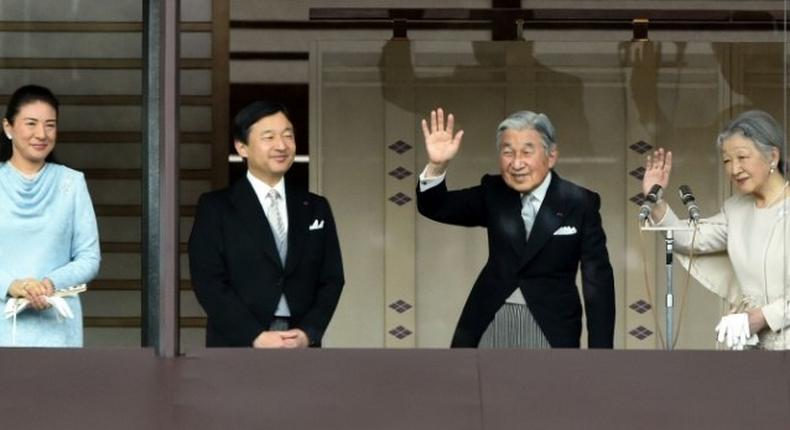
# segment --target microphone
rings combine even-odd
[[[645,221],[651,213],[652,207],[662,196],[662,187],[658,184],[654,184],[651,188],[648,193],[645,197],[645,201],[640,207],[639,216],[640,224],[645,222]]]
[[[695,223],[699,223],[700,214],[700,210],[696,202],[696,200],[689,186],[685,185],[681,185],[678,190],[680,198],[683,203],[687,208],[689,215],[690,219]]]

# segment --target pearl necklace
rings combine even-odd
[[[769,202],[763,207],[766,208],[771,207],[771,206],[782,198],[786,194],[785,192],[788,187],[790,183],[790,181],[785,181],[785,182],[777,196],[773,198],[770,202]]]

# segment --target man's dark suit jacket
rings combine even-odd
[[[285,294],[291,313],[291,327],[302,329],[308,337],[311,346],[318,346],[337,305],[344,281],[340,249],[332,213],[325,198],[291,186],[286,180],[286,204],[288,216],[288,245],[285,267],[281,264],[272,231],[259,201],[248,179],[243,178],[228,188],[204,194],[200,198],[189,244],[190,270],[195,294],[207,314],[206,345],[210,347],[251,347],[255,338],[270,326],[281,295]]]
[[[430,219],[443,223],[464,226],[479,226],[487,228],[489,256],[465,304],[452,340],[452,347],[476,347],[495,314],[518,286],[521,290],[530,310],[551,346],[576,348],[580,346],[582,308],[575,282],[578,267],[581,262],[583,294],[587,317],[588,345],[592,348],[612,348],[615,314],[613,273],[609,260],[599,212],[600,199],[597,194],[562,179],[552,171],[552,179],[535,221],[528,242],[521,214],[522,207],[520,193],[507,186],[500,175],[482,177],[480,186],[448,192],[445,182],[423,192],[416,192],[419,212]]]

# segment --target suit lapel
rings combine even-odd
[[[307,193],[303,190],[291,185],[286,180],[286,204],[288,216],[288,247],[285,268],[286,275],[293,271],[297,265],[302,254],[305,242],[308,232],[308,217],[311,210],[309,206],[309,201]]]
[[[555,231],[561,226],[564,219],[568,212],[567,207],[567,200],[564,196],[564,182],[556,173],[552,172],[552,178],[544,200],[537,215],[530,234],[520,265],[523,266],[529,262],[540,250],[552,236]]]
[[[247,178],[243,178],[234,184],[231,198],[244,224],[248,230],[257,250],[277,264],[282,267],[272,231],[259,200]]]

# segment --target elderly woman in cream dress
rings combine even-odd
[[[708,289],[730,302],[731,313],[723,317],[716,327],[719,341],[727,340],[727,345],[734,349],[741,349],[748,344],[763,349],[775,350],[790,349],[790,191],[784,174],[787,167],[785,160],[786,148],[784,133],[778,123],[767,113],[760,111],[747,111],[735,118],[718,136],[717,143],[724,169],[738,193],[727,199],[719,213],[710,218],[701,220],[693,245],[695,257],[689,268],[689,258],[679,258],[697,280]],[[672,164],[672,153],[659,148],[652,156],[647,157],[643,188],[646,195],[655,183],[667,188]],[[659,201],[652,211],[651,220],[654,224],[667,226],[684,224],[664,201]],[[675,252],[688,255],[691,251],[692,235],[689,231],[675,234]]]

